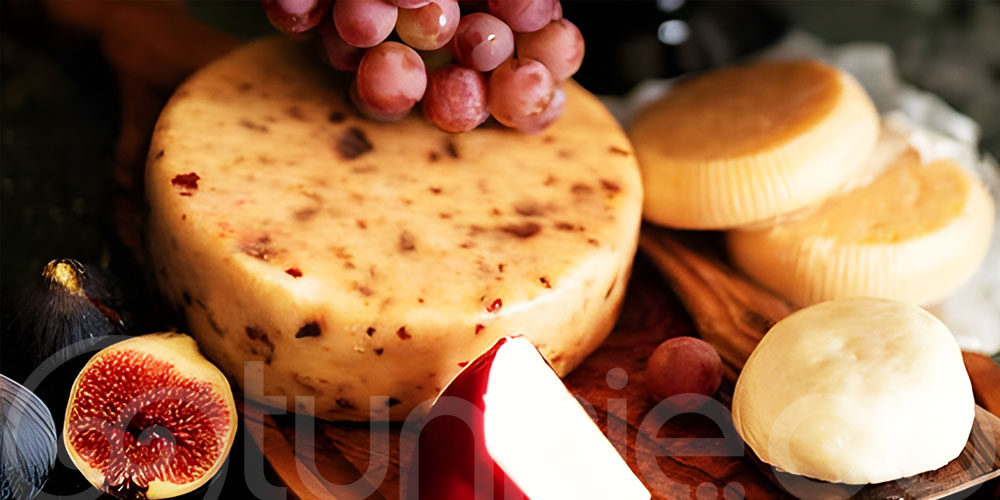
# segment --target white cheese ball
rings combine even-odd
[[[959,348],[946,326],[920,307],[883,299],[853,299],[824,302],[799,311],[774,325],[749,358],[738,381],[733,398],[733,416],[736,429],[761,460],[787,472],[832,482],[859,484],[884,482],[943,467],[962,452],[974,422],[975,404],[970,381]]]

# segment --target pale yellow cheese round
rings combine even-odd
[[[874,106],[859,84],[845,72],[813,60],[765,62],[722,69],[681,82],[640,114],[629,130],[639,160],[645,192],[644,217],[653,223],[685,229],[725,229],[767,220],[817,202],[832,194],[856,174],[874,145],[878,134],[878,116]]]
[[[926,305],[947,296],[970,277],[983,261],[989,246],[993,223],[993,203],[988,193],[975,176],[953,162],[944,159],[924,165],[915,150],[907,148],[886,160],[884,165],[867,165],[881,173],[874,181],[827,200],[815,210],[768,227],[729,232],[727,241],[732,262],[751,277],[799,305],[807,305],[830,299],[857,297],[879,297]]]
[[[965,370],[960,349],[945,325],[918,306],[880,299],[847,299],[821,303],[796,312],[774,325],[750,356],[737,383],[733,398],[733,417],[736,430],[760,459],[784,471],[826,481],[853,484],[880,483],[942,467],[962,453],[973,424],[975,406],[970,380]]]
[[[391,419],[403,419],[418,405],[431,399],[466,364],[504,335],[523,335],[532,340],[560,375],[569,372],[602,342],[615,322],[635,251],[641,216],[641,183],[628,138],[596,98],[571,81],[563,85],[568,100],[563,118],[538,135],[526,135],[493,124],[459,135],[440,131],[416,113],[396,123],[377,123],[358,116],[346,97],[346,78],[319,64],[304,48],[276,39],[251,43],[203,69],[180,87],[161,115],[151,144],[146,183],[150,205],[149,242],[156,278],[168,299],[180,308],[204,352],[256,400],[275,395],[281,404],[328,419],[366,419],[388,409]],[[295,403],[293,395],[315,398]]]

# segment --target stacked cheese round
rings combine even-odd
[[[878,114],[862,87],[847,73],[819,62],[807,60],[767,62],[721,69],[680,83],[642,112],[629,130],[639,159],[645,191],[644,217],[654,223],[684,229],[725,229],[768,220],[815,203],[836,192],[857,174],[878,137]]]
[[[416,115],[391,123],[375,123],[356,115],[341,81],[288,41],[266,40],[249,44],[200,71],[180,87],[161,115],[154,134],[147,169],[150,249],[157,278],[166,296],[182,310],[203,351],[252,398],[333,419],[405,418],[416,406],[434,397],[460,369],[504,335],[525,335],[561,375],[569,372],[603,341],[616,320],[637,241],[642,197],[638,169],[627,136],[596,98],[572,82],[564,84],[567,102],[563,117],[543,133],[531,136],[492,125],[455,135],[443,132]],[[296,403],[292,397],[264,400],[269,396],[312,396]]]
[[[645,188],[644,215],[649,222],[683,229],[725,229],[732,262],[748,275],[799,305],[850,297],[881,297],[925,305],[943,298],[967,281],[985,259],[994,220],[992,199],[974,174],[947,160],[924,162],[900,135],[887,128],[879,131],[879,117],[864,90],[846,73],[817,61],[767,61],[722,69],[681,82],[640,113],[631,129]]]
[[[975,175],[950,160],[923,162],[916,150],[905,148],[894,155],[873,157],[868,167],[879,174],[872,182],[828,199],[812,211],[764,228],[732,231],[726,236],[732,263],[745,273],[799,305],[807,305],[831,299],[858,297],[879,297],[921,304],[932,303],[950,294],[976,271],[985,257],[990,243],[994,217],[991,197]],[[890,135],[884,142],[893,142]]]

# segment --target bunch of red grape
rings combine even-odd
[[[558,83],[576,73],[584,56],[584,39],[576,26],[562,17],[560,0],[487,0],[424,0],[332,0],[281,0],[261,0],[271,24],[297,39],[315,28],[329,64],[340,71],[356,72],[350,94],[356,106],[367,116],[381,120],[396,120],[407,114],[420,100],[424,116],[444,131],[457,132],[472,130],[491,116],[504,125],[530,134],[544,129],[561,115],[566,99]],[[387,40],[394,30],[400,42]],[[473,11],[463,16],[461,10]]]

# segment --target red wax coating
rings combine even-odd
[[[484,396],[489,379],[491,367],[500,348],[506,342],[505,338],[499,340],[491,349],[471,363],[451,382],[439,398],[453,398],[468,401],[470,405],[435,404],[429,412],[427,422],[419,435],[417,452],[419,459],[417,471],[412,470],[413,464],[411,460],[407,488],[409,500],[484,500],[488,499],[527,500],[527,498],[487,453],[483,428],[485,405]],[[492,481],[481,482],[493,491],[476,491],[476,478],[489,478],[488,474],[492,474]]]

